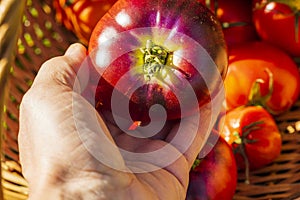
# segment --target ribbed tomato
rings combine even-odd
[[[235,156],[238,168],[247,170],[247,176],[249,175],[248,172],[249,169],[257,169],[267,165],[274,161],[279,155],[281,151],[282,139],[276,123],[273,117],[263,108],[259,106],[246,106],[244,107],[240,107],[232,110],[222,117],[219,124],[219,131],[221,136],[232,146]]]
[[[220,24],[211,11],[196,0],[185,1],[181,0],[119,0],[103,17],[96,26],[92,34],[89,45],[89,55],[93,64],[101,76],[96,93],[97,109],[118,107],[118,114],[123,115],[121,110],[127,106],[129,100],[130,114],[135,121],[150,121],[149,110],[161,120],[160,107],[151,107],[157,104],[161,105],[166,111],[167,119],[177,119],[192,114],[200,107],[210,102],[220,91],[227,68],[227,50]],[[119,95],[117,100],[113,102],[113,94]],[[115,106],[110,105],[115,102]]]
[[[237,46],[231,49],[229,53],[229,63],[227,76],[224,82],[226,94],[226,105],[228,110],[244,105],[262,105],[273,114],[278,114],[289,110],[299,97],[300,87],[300,77],[298,68],[296,64],[288,54],[282,50],[265,42],[252,42]]]

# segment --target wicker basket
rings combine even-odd
[[[0,65],[0,92],[1,90],[0,107],[2,111],[4,99],[4,114],[0,115],[2,136],[2,183],[3,195],[5,200],[18,200],[27,199],[28,191],[27,184],[22,175],[18,155],[18,147],[17,142],[19,105],[23,95],[29,88],[41,64],[46,60],[54,56],[61,55],[71,43],[79,41],[74,35],[56,22],[52,8],[51,0],[9,0],[0,0],[0,52],[1,56]],[[275,118],[283,135],[283,144],[282,153],[278,159],[272,164],[264,168],[251,173],[251,185],[246,185],[244,181],[243,173],[239,174],[239,181],[236,193],[234,199],[240,200],[261,199],[297,199],[300,195],[300,102],[299,100],[291,111]]]

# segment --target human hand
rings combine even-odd
[[[151,138],[136,138],[125,133],[115,124],[110,113],[104,112],[100,115],[88,101],[80,95],[83,88],[83,80],[77,74],[86,55],[86,49],[78,44],[70,46],[65,55],[54,58],[44,63],[36,77],[32,86],[23,98],[20,108],[19,150],[23,173],[28,182],[30,191],[29,198],[33,200],[38,199],[86,199],[90,200],[97,199],[140,199],[147,200],[162,199],[166,200],[185,199],[189,171],[208,134],[210,121],[205,117],[198,118],[193,116],[183,119],[179,122],[167,123],[159,133]],[[164,155],[177,156],[175,161],[166,166],[160,166],[160,159],[165,157],[151,158],[146,157],[141,160],[128,159],[118,150],[121,148],[134,153],[142,153],[155,151],[166,146],[169,145]],[[186,136],[182,141],[190,139],[189,147],[185,148],[177,141],[172,140],[179,131],[183,131]],[[101,139],[102,134],[112,145],[104,145]],[[109,165],[102,163],[98,156],[108,159]],[[191,132],[197,132],[194,136],[190,138]],[[146,171],[154,166],[158,169]],[[137,168],[144,170],[140,172],[136,173]],[[179,123],[184,128],[179,130]],[[204,109],[203,113],[209,112]]]

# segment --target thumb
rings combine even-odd
[[[80,66],[84,60],[86,56],[86,49],[82,44],[78,43],[73,43],[75,44],[70,45],[68,49],[66,51],[64,56],[68,59],[70,65],[71,65],[75,72],[77,72],[78,71]]]
[[[35,87],[37,85],[41,85],[56,86],[54,85],[66,86],[72,89],[76,90],[80,88],[80,80],[78,81],[77,73],[83,64],[86,56],[86,50],[84,46],[78,43],[72,45],[66,50],[65,55],[52,58],[45,62],[41,67],[33,83],[32,87]]]

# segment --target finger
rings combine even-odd
[[[170,133],[166,139],[166,142],[170,143],[182,153],[186,159],[190,168],[192,166],[195,159],[207,141],[207,139],[211,132],[212,126],[214,123],[214,119],[213,115],[211,111],[210,104],[206,104],[208,105],[200,109],[200,114],[188,117],[182,119],[180,123],[172,129]]]
[[[84,80],[79,80],[77,75],[78,71],[82,68],[83,65],[86,65],[85,61],[86,55],[86,50],[84,46],[78,43],[71,45],[63,56],[56,57],[49,60],[44,63],[41,67],[36,77],[32,86],[33,88],[37,85],[47,85],[51,84],[52,86],[57,85],[61,85],[66,86],[76,91],[80,91],[81,85],[80,83]]]
[[[83,169],[89,171],[97,171],[102,172],[107,176],[111,175],[115,171],[110,170],[107,166],[125,171],[127,169],[121,156],[105,124],[94,108],[79,94],[73,91],[74,87],[78,89],[81,87],[82,76],[78,78],[78,74],[85,59],[86,50],[83,46],[76,44],[70,46],[65,55],[51,59],[43,64],[31,88],[24,96],[22,100],[20,111],[19,147],[22,166],[24,170],[25,176],[28,180],[37,180],[34,174],[45,174],[54,173],[54,168],[64,171],[64,166],[70,169],[73,165],[77,169]],[[107,165],[101,165],[102,162]]]
[[[70,45],[68,49],[66,51],[64,55],[69,59],[69,64],[73,67],[75,71],[78,71],[78,68],[76,67],[80,66],[77,64],[80,64],[86,56],[86,49],[82,44],[78,43],[73,43],[75,44]]]

